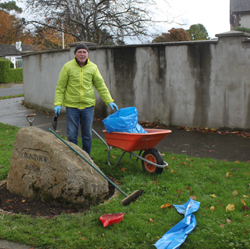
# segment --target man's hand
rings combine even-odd
[[[61,108],[61,106],[57,105],[59,106],[55,106],[54,110],[55,112],[55,114],[60,114]]]
[[[118,111],[118,107],[114,102],[110,102],[112,103],[109,103],[109,107],[110,106],[113,111],[115,107],[116,111]]]

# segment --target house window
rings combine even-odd
[[[20,56],[21,57],[16,57],[16,59],[15,63],[16,67],[14,68],[22,68],[22,57]]]

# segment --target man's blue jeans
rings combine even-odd
[[[89,154],[90,154],[92,142],[92,130],[93,120],[94,110],[94,106],[91,107],[83,109],[72,108],[66,107],[67,130],[67,140],[77,145],[78,144],[77,140],[79,127],[79,121],[80,123],[81,130],[82,144],[82,149],[88,153]]]

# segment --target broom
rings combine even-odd
[[[49,131],[52,133],[68,146],[71,149],[76,153],[83,159],[93,168],[109,182],[119,191],[126,197],[120,202],[125,206],[128,205],[132,202],[136,200],[137,198],[143,194],[144,190],[137,190],[132,193],[133,194],[128,195],[124,192],[113,182],[105,175],[84,157],[78,152],[70,145],[57,134],[52,130],[49,127]]]

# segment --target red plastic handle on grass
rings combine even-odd
[[[112,225],[114,223],[120,223],[118,222],[122,221],[123,217],[124,217],[125,213],[119,213],[115,214],[109,214],[101,215],[100,218],[99,218],[103,225],[105,227],[109,225]]]

